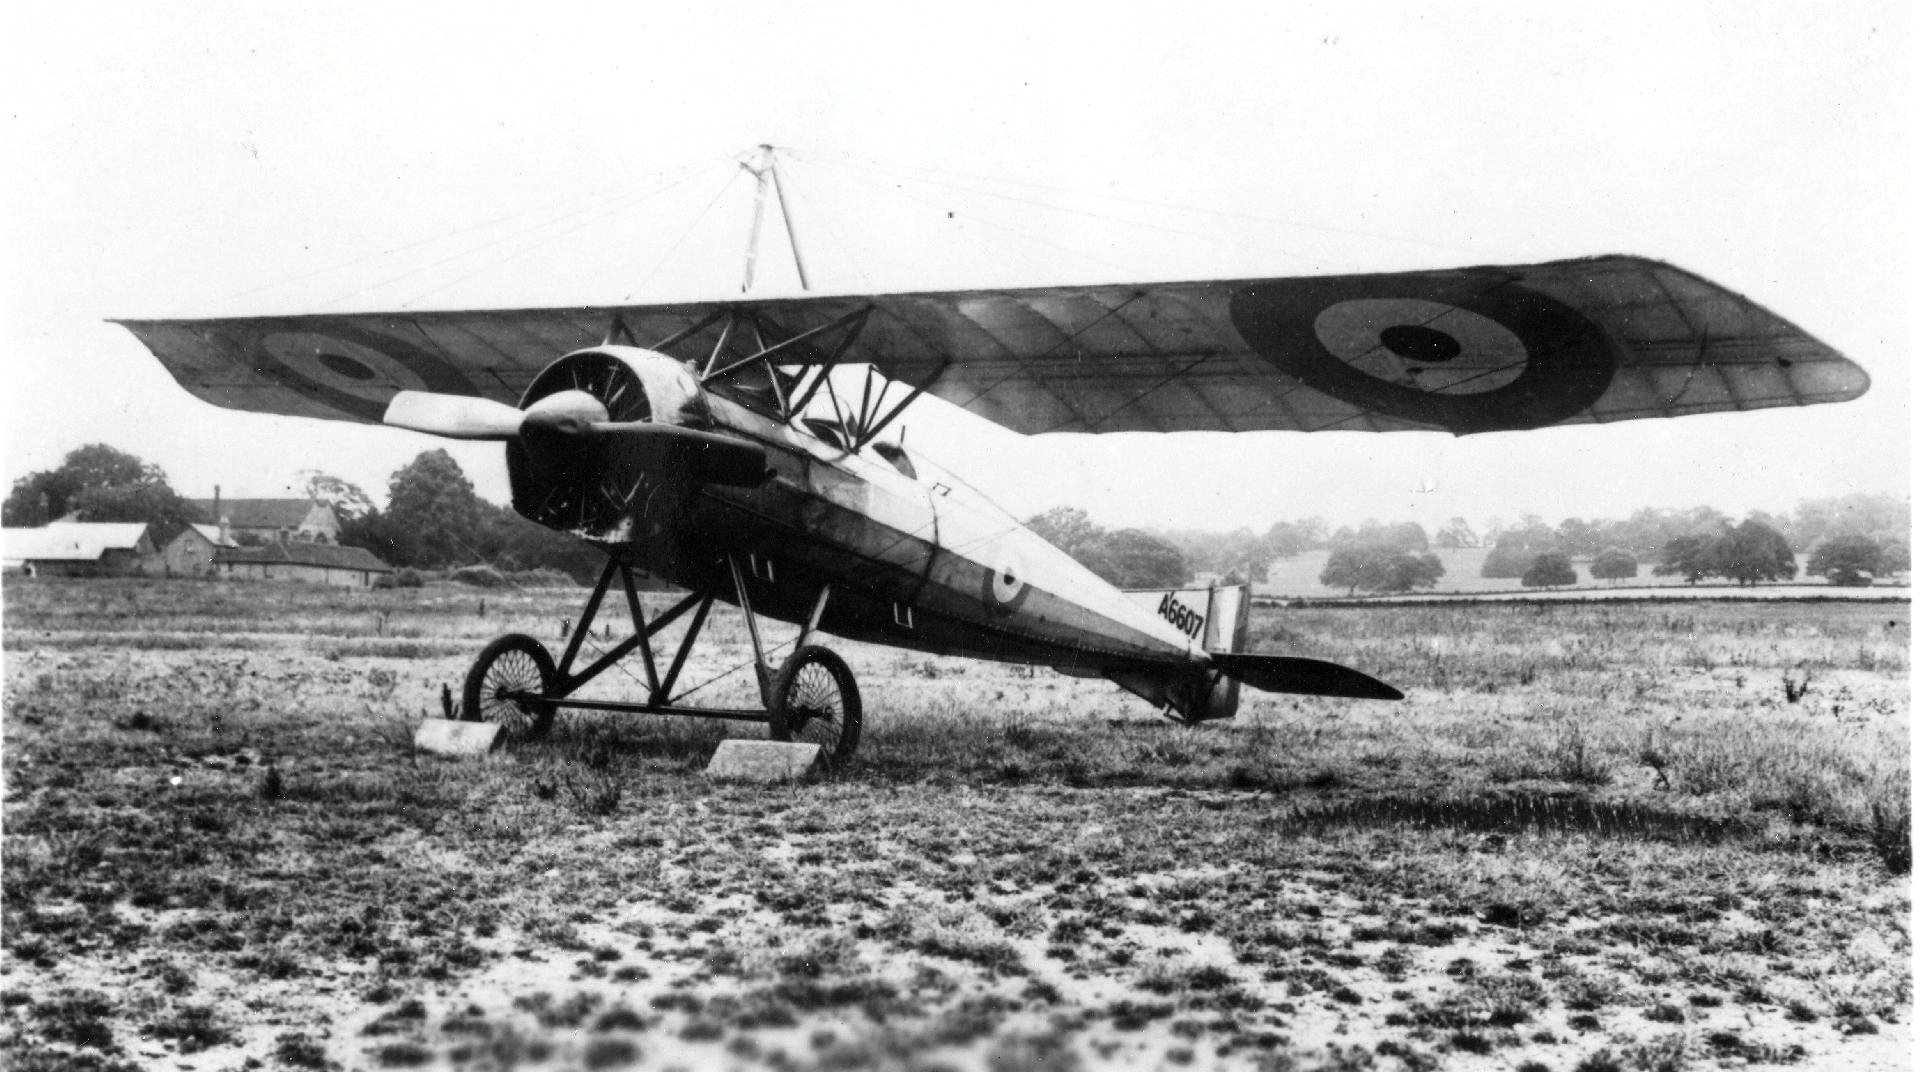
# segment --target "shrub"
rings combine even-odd
[[[510,581],[501,571],[490,565],[475,565],[458,568],[452,571],[448,578],[455,582],[481,588],[497,588],[509,586]]]
[[[423,579],[420,572],[410,567],[402,567],[376,579],[373,585],[376,589],[418,588],[423,586]]]

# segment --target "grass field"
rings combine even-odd
[[[1767,604],[1352,607],[1259,611],[1259,648],[1340,659],[1406,688],[1403,705],[1255,696],[1234,722],[1193,729],[1164,723],[1113,686],[843,643],[869,710],[860,760],[828,782],[773,790],[711,784],[700,772],[718,739],[756,726],[564,714],[552,738],[476,762],[416,757],[410,734],[491,635],[525,630],[554,645],[581,592],[339,591],[260,585],[39,580],[5,588],[3,1061],[7,1069],[511,1067],[1513,1069],[1594,1072],[1750,1065],[1903,1067],[1910,1037],[1909,618],[1905,605]],[[746,659],[745,632],[727,612],[686,674],[697,683]],[[698,694],[719,705],[752,700],[739,673]]]

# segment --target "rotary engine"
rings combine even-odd
[[[753,487],[766,479],[765,451],[756,444],[710,430],[713,423],[705,392],[687,367],[668,356],[633,347],[605,346],[568,354],[549,365],[531,383],[517,408],[487,399],[403,391],[389,405],[384,423],[451,437],[504,440],[515,511],[541,524],[602,543],[645,543],[663,539],[683,515],[693,491],[702,483]]]

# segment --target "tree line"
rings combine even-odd
[[[1277,521],[1263,532],[1105,528],[1078,507],[1059,506],[1028,519],[1027,526],[1118,587],[1175,588],[1203,573],[1223,583],[1265,582],[1271,562],[1318,550],[1329,553],[1320,583],[1352,593],[1405,591],[1435,586],[1446,570],[1434,549],[1486,548],[1482,576],[1514,579],[1529,587],[1575,584],[1581,560],[1596,580],[1625,580],[1643,570],[1693,583],[1715,576],[1746,585],[1796,576],[1796,555],[1809,553],[1808,574],[1836,584],[1859,584],[1910,568],[1910,503],[1894,496],[1859,493],[1803,501],[1787,513],[1755,512],[1740,522],[1710,507],[1637,510],[1624,519],[1568,518],[1553,526],[1535,514],[1510,525],[1491,517],[1478,528],[1459,516],[1430,533],[1416,522],[1369,521],[1336,527],[1319,517]],[[302,473],[307,496],[332,506],[341,522],[340,543],[367,548],[392,565],[436,570],[483,564],[507,571],[554,569],[588,584],[601,568],[601,552],[480,498],[454,458],[437,448],[420,454],[389,477],[385,508],[352,483],[316,470]],[[104,443],[70,451],[59,466],[17,479],[0,510],[8,527],[34,527],[68,515],[87,521],[145,521],[162,544],[190,523],[212,523],[170,487],[162,469]]]
[[[1709,506],[1682,509],[1642,508],[1621,519],[1568,518],[1553,526],[1535,514],[1510,523],[1491,517],[1479,526],[1456,516],[1430,533],[1416,522],[1369,521],[1337,527],[1318,517],[1276,522],[1263,533],[1245,527],[1230,531],[1103,529],[1077,508],[1059,507],[1029,519],[1030,526],[1122,587],[1172,587],[1205,573],[1226,583],[1267,580],[1271,562],[1315,551],[1328,552],[1320,583],[1350,592],[1395,592],[1434,587],[1446,572],[1436,550],[1486,548],[1482,576],[1514,579],[1527,588],[1577,584],[1579,562],[1595,580],[1621,581],[1649,572],[1696,582],[1715,577],[1744,584],[1793,578],[1798,572],[1797,554],[1808,554],[1807,575],[1836,584],[1866,584],[1874,578],[1910,570],[1910,503],[1890,495],[1860,493],[1805,500],[1784,514],[1756,511],[1740,522]],[[1156,553],[1124,555],[1120,562],[1152,562],[1150,573],[1113,568],[1114,557],[1097,551],[1103,541],[1117,537],[1137,548],[1158,540]]]
[[[557,570],[582,583],[592,583],[603,563],[603,554],[578,540],[539,525],[478,496],[456,461],[444,449],[425,451],[390,476],[384,510],[360,487],[324,472],[309,470],[302,474],[305,496],[333,507],[340,522],[339,544],[366,548],[391,565],[432,571],[484,564],[503,571]],[[0,509],[7,527],[37,527],[65,517],[94,522],[139,522],[147,524],[156,543],[164,545],[188,525],[217,523],[171,488],[162,469],[105,444],[90,444],[68,453],[59,466],[17,479]]]

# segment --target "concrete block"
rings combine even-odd
[[[759,740],[727,739],[720,744],[709,764],[706,774],[717,780],[768,783],[795,781],[811,777],[824,770],[824,758],[819,745]]]
[[[416,732],[413,745],[417,750],[445,756],[485,755],[497,749],[503,740],[503,726],[498,723],[466,721],[430,718],[422,722]]]

